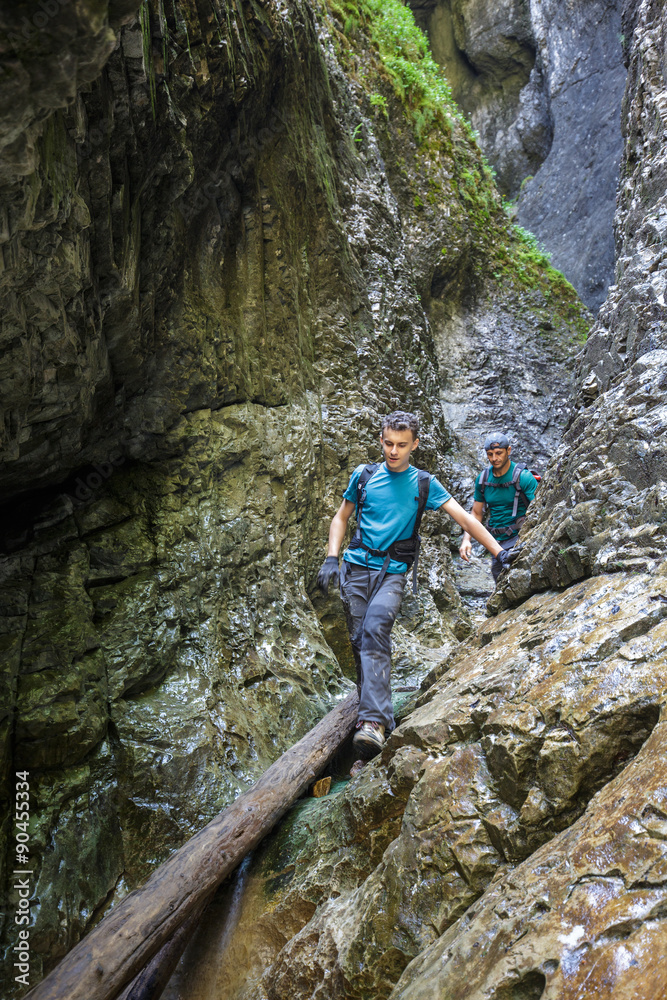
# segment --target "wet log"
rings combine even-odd
[[[265,771],[261,778],[157,869],[140,889],[134,890],[79,942],[47,977],[27,994],[25,1000],[114,1000],[172,936],[183,923],[261,840],[324,768],[354,727],[358,698],[356,689],[305,736]]]
[[[190,939],[194,934],[205,910],[211,899],[210,895],[181,925],[144,968],[118,996],[116,1000],[159,1000],[181,957]]]
[[[208,906],[215,894],[215,889],[190,914],[147,964],[122,992],[115,1000],[159,1000],[189,942],[194,935]]]

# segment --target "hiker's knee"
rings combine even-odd
[[[370,651],[375,650],[385,652],[390,649],[390,635],[398,610],[384,604],[379,606],[370,608],[364,622],[361,645],[364,650]]]
[[[390,637],[391,625],[387,628],[374,628],[372,623],[365,622],[361,637],[361,650],[365,653],[373,653],[390,654],[391,650],[391,642]]]
[[[400,600],[389,602],[375,603],[370,606],[366,616],[366,623],[372,624],[373,629],[377,631],[390,631],[397,616],[400,606]]]

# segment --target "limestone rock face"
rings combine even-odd
[[[523,178],[536,172],[548,154],[553,135],[553,121],[550,115],[548,95],[540,70],[536,68],[536,43],[529,0],[503,0],[492,5],[474,0],[411,0],[410,5],[428,33],[434,57],[444,67],[457,99],[479,133],[482,146],[497,172],[501,189],[506,195],[516,196]]]
[[[633,18],[625,22],[632,41],[624,126],[626,141],[616,223],[619,250],[616,280],[587,342],[579,370],[577,408],[532,508],[524,539],[525,549],[502,586],[505,599],[516,601],[533,590],[565,584],[589,574],[620,568],[644,570],[655,567],[664,556],[665,530],[663,515],[666,479],[664,394],[667,375],[667,343],[665,339],[665,227],[667,167],[664,121],[665,68],[662,56],[665,26],[663,7],[647,2],[633,7]]]
[[[621,125],[621,104],[626,77],[620,19],[622,0],[600,0],[566,5],[553,0],[546,3],[531,1],[531,13],[542,78],[545,82],[550,117],[553,123],[553,139],[546,159],[523,188],[518,202],[517,221],[538,236],[551,253],[554,266],[563,271],[592,310],[596,311],[605,299],[612,280],[615,260],[612,225],[622,148]],[[524,99],[528,120],[535,105],[535,82]],[[521,130],[522,106],[517,127]]]
[[[568,342],[555,330],[538,293],[527,290],[503,298],[498,296],[472,304],[458,301],[450,293],[430,302],[429,314],[443,377],[440,393],[445,419],[458,440],[452,468],[472,500],[474,477],[487,462],[482,443],[491,430],[507,430],[513,442],[513,457],[539,470],[545,469],[558,446],[563,428],[570,414],[569,400],[573,385],[570,375],[573,355],[580,351],[580,344],[574,337]]]
[[[604,300],[613,275],[614,257],[612,222],[621,149],[620,108],[625,78],[623,47],[628,51],[629,38],[621,32],[622,0],[598,0],[564,4],[556,0],[511,0],[491,4],[470,0],[411,0],[411,5],[429,35],[435,58],[443,65],[457,98],[479,133],[481,146],[496,170],[502,192],[517,202],[517,221],[539,237],[552,255],[554,265],[565,273],[590,308],[596,310]]]
[[[328,800],[300,806],[246,869],[233,897],[218,900],[219,913],[231,912],[214,945],[210,928],[194,942],[168,998],[207,1000],[222,994],[240,1000],[390,997],[394,1000],[566,1000],[595,995],[650,1000],[665,993],[667,979],[657,957],[666,949],[665,894],[667,888],[665,730],[667,569],[664,546],[664,284],[665,10],[654,0],[628,4],[623,21],[630,69],[624,106],[626,150],[616,223],[619,253],[617,279],[581,359],[576,412],[531,511],[523,555],[502,582],[494,607],[501,612],[433,668],[414,707],[402,719],[380,756]],[[235,970],[246,960],[249,972],[242,982]]]
[[[234,915],[226,926],[224,951],[218,947],[224,924],[203,930],[166,995],[169,1000],[208,1000],[220,995],[247,1000],[318,997],[473,997],[542,996],[536,985],[549,983],[548,996],[573,996],[587,974],[620,988],[620,996],[654,996],[642,979],[644,992],[631,993],[642,974],[640,958],[649,941],[664,942],[661,915],[667,874],[664,838],[664,727],[661,718],[667,672],[667,578],[635,573],[593,578],[564,592],[539,595],[491,620],[444,664],[440,679],[427,688],[391,736],[383,752],[337,794],[297,811],[265,845],[245,874]],[[245,981],[233,973],[244,955],[248,963]],[[619,961],[625,946],[638,963]]]
[[[664,953],[667,937],[664,916],[667,862],[664,836],[667,820],[664,810],[665,772],[653,764],[665,757],[667,730],[662,719],[632,764],[600,793],[582,819],[539,850],[519,867],[498,879],[459,923],[410,964],[391,995],[392,1000],[424,1000],[442,996],[452,1000],[516,997],[539,998],[566,998],[579,996],[654,997],[665,995],[667,972],[655,957]]]
[[[222,21],[217,3],[154,1],[135,12],[130,3],[61,5],[62,20],[38,38],[7,22],[15,75],[0,79],[6,135],[22,126],[29,137],[3,173],[0,390],[5,407],[0,448],[4,506],[0,582],[3,714],[0,721],[3,797],[10,796],[12,767],[31,774],[32,977],[50,967],[113,904],[253,779],[350,688],[354,672],[339,606],[312,593],[329,522],[355,465],[377,457],[378,417],[398,405],[419,411],[423,425],[419,462],[450,483],[452,439],[441,410],[441,362],[426,311],[453,278],[470,271],[472,291],[487,303],[496,289],[504,310],[528,290],[535,309],[569,345],[582,320],[578,303],[542,267],[516,268],[517,247],[478,148],[454,110],[430,132],[403,108],[365,32],[302,0],[245,7]],[[406,600],[396,632],[396,681],[412,688],[471,630],[449,572],[450,529],[443,514],[426,519],[421,596]],[[54,93],[30,74],[36,52],[53,77]],[[16,927],[7,922],[2,947],[11,948]],[[34,18],[43,6],[25,4],[16,13]],[[366,90],[358,82],[370,67],[375,75]]]

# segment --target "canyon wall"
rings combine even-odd
[[[632,43],[628,87],[624,104],[625,149],[615,225],[618,253],[616,280],[590,334],[579,367],[576,409],[531,512],[522,555],[502,588],[506,600],[514,601],[544,587],[565,585],[590,574],[599,574],[611,570],[654,571],[664,558],[665,452],[665,413],[662,395],[667,377],[665,283],[665,232],[667,169],[665,142],[665,110],[664,21],[659,5],[644,3],[627,6],[623,30]]]
[[[521,558],[503,578],[492,603],[497,615],[431,669],[380,756],[326,800],[301,804],[216,901],[210,921],[193,942],[165,996],[204,1000],[219,995],[242,999],[389,997],[393,1000],[565,1000],[595,995],[650,1000],[667,990],[666,970],[653,958],[667,947],[665,904],[667,885],[665,733],[667,566],[664,547],[664,274],[665,10],[656,0],[627,4],[623,21],[630,57],[624,108],[625,149],[616,226],[619,250],[616,279],[582,356],[572,420],[531,511]]]
[[[544,371],[557,358],[555,373],[507,402],[506,417],[542,455],[558,438],[570,372],[587,320],[575,294],[510,225],[478,148],[409,24],[395,41],[402,6],[382,21],[380,8],[317,7],[300,1],[247,5],[142,3],[20,4],[2,12],[2,355],[0,383],[4,405],[0,473],[4,500],[0,584],[2,662],[3,948],[15,941],[12,895],[14,772],[30,772],[31,969],[32,983],[121,897],[240,791],[351,687],[353,669],[340,606],[313,593],[328,524],[354,466],[376,456],[379,416],[399,405],[419,412],[423,427],[418,461],[449,483],[469,478],[472,468],[453,462],[459,443],[443,417],[441,393],[447,380],[451,315],[465,315],[468,327],[509,328],[514,313]],[[450,578],[450,525],[442,515],[427,518],[420,598],[407,598],[396,631],[396,684],[414,687],[471,628]],[[486,347],[474,358],[475,378],[494,383],[493,360]],[[25,991],[10,980],[6,996]]]
[[[482,148],[497,172],[499,187],[514,203],[518,222],[539,237],[552,256],[554,265],[565,273],[590,308],[598,310],[613,279],[614,253],[612,226],[621,149],[620,107],[625,79],[624,53],[628,52],[629,36],[621,24],[622,0],[593,0],[564,4],[554,0],[506,0],[491,5],[474,0],[411,0],[410,6],[429,35],[432,51],[451,81],[454,95],[478,132]]]

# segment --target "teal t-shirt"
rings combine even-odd
[[[401,473],[391,472],[383,462],[366,485],[366,500],[363,507],[361,528],[363,542],[371,548],[385,550],[397,540],[410,537],[413,532],[418,505],[418,469],[411,465]],[[346,562],[381,569],[384,559],[369,554],[362,548],[351,549],[347,548],[343,557]],[[451,499],[451,495],[434,476],[430,483],[426,510],[435,510]],[[357,484],[365,464],[357,467],[352,475],[343,499],[357,503]],[[391,573],[405,573],[408,565],[391,559],[387,571]]]
[[[488,483],[484,491],[480,486],[481,472],[475,482],[474,501],[488,504],[489,516],[488,529],[495,538],[498,530],[511,524],[513,520],[512,513],[515,495],[515,490],[511,488],[496,488],[493,484],[498,484],[511,482],[516,463],[511,462],[508,470],[503,476],[495,477],[491,467],[489,467]],[[528,500],[533,501],[537,486],[537,481],[527,469],[520,472],[519,483]],[[527,508],[520,500],[518,507],[517,518],[525,516]]]

